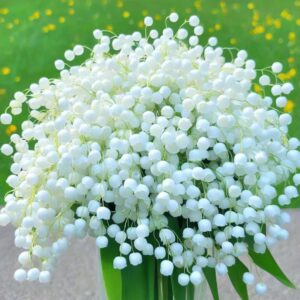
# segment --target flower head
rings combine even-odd
[[[60,78],[53,80],[43,78],[36,84],[31,85],[28,93],[17,92],[10,104],[11,114],[20,114],[24,105],[30,108],[28,119],[22,123],[22,133],[11,135],[11,145],[3,145],[0,151],[13,157],[12,174],[6,179],[12,190],[5,198],[6,204],[0,215],[0,225],[13,224],[16,228],[15,245],[25,250],[18,256],[22,268],[15,272],[15,280],[38,280],[48,282],[56,260],[67,248],[71,237],[81,238],[87,235],[94,236],[99,249],[108,247],[112,238],[120,245],[120,255],[113,260],[114,268],[123,269],[129,264],[136,265],[142,263],[142,255],[153,255],[161,261],[161,274],[168,276],[172,274],[174,267],[183,268],[188,273],[179,275],[179,284],[185,285],[191,282],[197,286],[203,279],[202,267],[215,267],[219,274],[227,274],[227,268],[235,263],[235,258],[247,253],[248,237],[253,241],[255,251],[264,252],[267,246],[288,236],[282,226],[287,218],[274,202],[278,198],[282,204],[287,204],[298,195],[297,190],[291,183],[280,196],[275,188],[279,184],[287,181],[300,165],[299,142],[296,138],[288,138],[288,126],[292,120],[290,114],[278,112],[272,102],[283,108],[287,100],[284,95],[293,91],[290,83],[281,84],[274,73],[282,71],[279,62],[261,71],[255,70],[255,62],[247,57],[247,51],[238,51],[232,60],[227,61],[223,55],[228,49],[219,47],[216,37],[198,43],[203,30],[198,17],[192,16],[177,31],[167,26],[160,36],[154,28],[144,38],[138,31],[128,35],[108,36],[105,31],[95,30],[93,35],[97,40],[90,57],[82,65],[68,67],[64,60],[56,60],[55,65],[60,72]],[[79,45],[65,52],[65,60],[70,61],[86,52],[86,48]],[[264,93],[260,94],[252,90],[252,84],[261,72],[258,80]],[[12,122],[7,112],[0,117],[4,124]],[[252,274],[248,273],[243,277],[246,283],[253,283]],[[168,17],[172,23],[178,21],[178,15],[173,13]],[[146,17],[145,26],[152,26],[153,18]],[[194,32],[190,37],[185,25],[193,27]],[[257,289],[260,294],[267,288],[259,283]],[[158,239],[154,244],[150,238],[156,231]],[[296,174],[295,184],[300,184]],[[269,88],[272,95],[267,95]]]

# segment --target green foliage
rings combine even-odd
[[[122,300],[142,299],[147,300],[156,300],[155,287],[156,282],[155,281],[155,261],[154,257],[147,256],[143,256],[143,263],[137,266],[128,265],[125,269],[121,271],[122,277]]]
[[[101,250],[100,255],[101,259],[102,271],[104,282],[106,292],[108,299],[109,300],[121,300],[122,298],[122,279],[121,272],[117,270],[114,269],[112,265],[114,257],[119,255],[119,252],[118,245],[115,241],[111,240],[110,239],[109,247]]]
[[[254,252],[250,247],[249,251],[249,254],[252,260],[256,265],[269,273],[274,277],[285,285],[291,288],[297,288],[283,272],[277,263],[268,248],[265,253],[261,254]]]
[[[205,276],[209,286],[214,300],[219,300],[218,285],[217,286],[216,272],[214,268],[211,268],[207,267],[203,269],[203,272]]]
[[[243,281],[243,274],[248,271],[248,269],[240,260],[236,258],[236,263],[232,266],[228,268],[228,274],[231,282],[234,288],[242,300],[248,300],[248,293],[246,284]]]

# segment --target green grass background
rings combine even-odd
[[[284,65],[284,71],[296,87],[289,99],[292,100],[294,121],[290,131],[291,135],[300,136],[299,128],[300,122],[300,109],[298,104],[300,92],[300,81],[297,73],[300,68],[300,0],[255,0],[251,1],[237,0],[198,0],[194,1],[166,0],[151,0],[147,1],[131,0],[55,0],[48,1],[37,0],[0,0],[0,112],[4,111],[16,90],[23,90],[43,76],[51,78],[59,76],[53,65],[54,60],[63,57],[64,51],[78,43],[90,46],[94,43],[92,32],[94,28],[110,29],[116,33],[129,33],[136,30],[143,32],[142,23],[144,16],[149,14],[155,18],[155,28],[161,29],[165,26],[164,19],[172,11],[179,12],[182,23],[190,14],[197,14],[206,30],[200,41],[205,44],[208,37],[212,35],[218,37],[220,46],[237,47],[248,51],[250,57],[256,60],[258,68],[268,66],[274,61],[281,61]],[[9,160],[1,155],[0,162],[0,202],[7,191],[6,178],[9,173]],[[0,124],[0,140],[1,144],[9,140],[8,127]],[[18,117],[14,122],[18,131],[22,119],[26,118],[26,111],[22,116]]]

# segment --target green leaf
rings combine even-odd
[[[205,276],[209,286],[214,300],[219,300],[218,288],[216,276],[216,272],[214,268],[211,268],[207,267],[203,269],[203,272]]]
[[[261,254],[260,253],[256,253],[254,250],[249,247],[249,254],[255,264],[261,268],[269,273],[285,285],[291,288],[297,288],[283,272],[275,260],[268,248],[267,248],[265,253]]]
[[[238,293],[242,300],[248,300],[248,292],[246,284],[243,281],[243,273],[248,272],[248,268],[237,258],[236,259],[236,263],[232,266],[228,268],[228,274],[231,282],[237,293]]]
[[[143,256],[143,261],[141,265],[135,266],[129,265],[121,272],[122,280],[122,300],[131,300],[135,299],[152,300],[156,300],[155,289],[155,261],[154,257],[147,256]]]
[[[109,300],[122,300],[122,285],[121,272],[113,268],[113,258],[119,255],[119,251],[118,246],[116,242],[110,239],[109,243],[109,247],[105,248],[100,251],[101,262],[102,266],[102,270],[104,282],[107,298]]]

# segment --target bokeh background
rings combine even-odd
[[[270,65],[275,61],[281,61],[284,65],[283,73],[279,74],[280,79],[291,81],[295,87],[284,110],[293,114],[294,120],[290,133],[299,137],[300,115],[300,106],[297,100],[300,94],[300,0],[255,0],[251,1],[241,0],[153,0],[149,1],[135,0],[53,0],[49,1],[37,0],[0,0],[0,112],[4,111],[16,91],[23,90],[43,76],[53,78],[59,75],[55,69],[53,63],[55,59],[62,58],[64,51],[78,43],[89,46],[93,45],[92,31],[96,28],[105,29],[118,33],[129,33],[136,30],[144,31],[143,19],[147,15],[153,16],[156,28],[163,29],[166,16],[172,11],[178,12],[182,21],[192,14],[197,14],[206,30],[200,41],[205,44],[208,37],[212,35],[217,37],[221,46],[247,49],[250,57],[256,59],[258,69]],[[11,134],[19,130],[21,122],[27,115],[22,115],[15,119],[13,124],[8,126],[0,125],[0,143],[7,142]],[[1,155],[0,162],[0,200],[8,189],[4,181],[9,173],[9,160]],[[259,92],[259,86],[254,84],[253,89]]]

